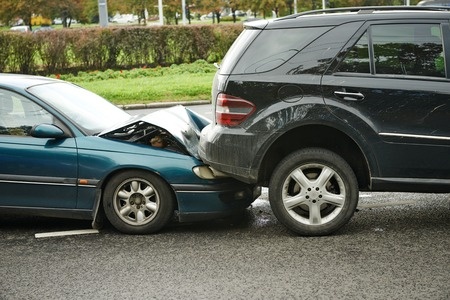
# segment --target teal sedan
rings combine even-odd
[[[181,105],[142,116],[132,116],[99,96],[78,86],[64,81],[43,77],[26,75],[0,74],[0,212],[5,213],[36,215],[50,217],[71,218],[91,220],[94,228],[99,228],[103,214],[118,231],[130,234],[147,234],[159,231],[175,216],[181,222],[201,220],[223,217],[244,210],[260,195],[260,187],[241,183],[213,169],[201,161],[197,153],[200,132],[210,121]]]

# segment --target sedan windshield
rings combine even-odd
[[[33,86],[28,89],[29,92],[41,99],[63,114],[82,130],[89,134],[98,133],[113,126],[118,123],[124,122],[130,118],[130,115],[124,111],[103,98],[89,91],[69,83],[58,82],[54,83]]]

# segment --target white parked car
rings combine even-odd
[[[112,23],[124,24],[136,22],[138,21],[138,16],[131,14],[121,14],[123,15],[117,14],[111,19]]]
[[[31,30],[29,26],[25,25],[21,25],[19,26],[14,26],[10,28],[10,30],[24,32],[31,32]]]

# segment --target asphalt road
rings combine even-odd
[[[158,234],[145,236],[122,235],[108,225],[95,234],[35,239],[36,233],[90,228],[90,222],[18,216],[0,216],[0,233],[0,299],[450,299],[450,195],[407,194],[397,193],[361,194],[360,209],[343,229],[332,236],[313,238],[296,236],[280,225],[272,214],[265,192],[240,218],[188,224],[179,224],[175,222]]]
[[[409,299],[450,299],[450,194],[364,193],[360,195],[359,210],[344,228],[332,236],[312,238],[300,237],[286,230],[271,213],[265,188],[263,194],[243,215],[228,219],[188,224],[172,223],[159,234],[143,236],[132,236],[119,233],[107,224],[99,233],[58,237],[36,238],[34,234],[69,230],[90,229],[90,222],[47,218],[0,215],[0,300],[19,299]]]

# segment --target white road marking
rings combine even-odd
[[[360,194],[359,197],[362,198],[369,198],[373,196],[370,194]]]
[[[418,202],[416,201],[398,201],[400,202],[382,203],[375,203],[359,204],[357,207],[357,209],[370,208],[376,208],[393,206],[410,205],[415,204]]]
[[[35,238],[55,237],[64,236],[74,235],[91,234],[98,233],[100,232],[96,229],[86,229],[84,230],[79,230],[65,231],[55,232],[41,233],[37,233],[35,234]]]

